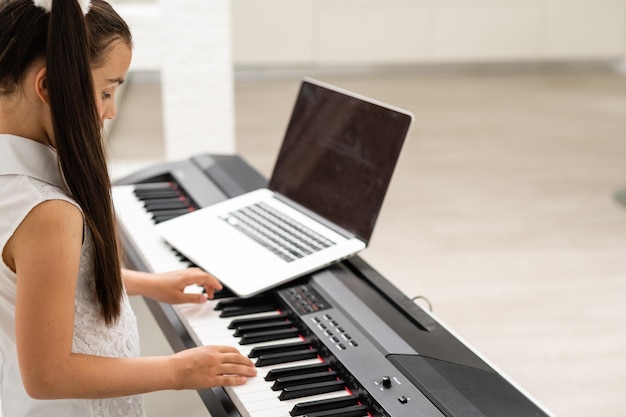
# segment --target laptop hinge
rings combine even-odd
[[[337,233],[348,239],[356,238],[366,243],[367,244],[368,242],[362,238],[334,223],[330,221],[319,215],[313,211],[286,197],[272,190],[273,194],[273,197],[308,216],[332,230]]]

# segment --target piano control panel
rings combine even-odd
[[[369,406],[381,414],[395,417],[436,416],[443,416],[437,408],[403,375],[389,362],[380,348],[371,341],[372,335],[365,333],[352,322],[359,317],[349,318],[340,310],[332,305],[330,301],[311,285],[303,284],[278,291],[278,295],[292,312],[298,316],[301,322],[303,336],[316,346],[322,357],[329,358],[352,391],[361,394],[371,402]],[[344,300],[351,305],[352,300]]]

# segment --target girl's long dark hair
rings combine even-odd
[[[23,79],[29,66],[38,59],[45,59],[47,70],[46,81],[49,97],[54,139],[60,166],[69,192],[82,209],[87,224],[93,236],[95,284],[95,291],[105,322],[111,326],[120,315],[123,289],[114,215],[110,191],[111,185],[108,173],[100,121],[96,105],[91,71],[105,61],[113,43],[119,40],[131,47],[132,41],[128,27],[114,10],[104,0],[93,0],[89,13],[85,16],[76,0],[52,0],[52,9],[49,13],[33,4],[32,0],[0,0],[0,85],[0,94],[13,91]]]

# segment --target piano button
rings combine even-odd
[[[275,380],[271,388],[274,391],[282,390],[288,387],[299,386],[299,385],[316,383],[318,382],[333,381],[337,380],[337,373],[334,371],[327,370],[320,372],[306,373],[301,375],[297,375],[281,377]]]
[[[252,349],[248,356],[251,358],[255,358],[264,355],[274,353],[280,353],[293,351],[297,350],[308,349],[309,347],[309,342],[305,341],[301,341],[299,342],[266,346],[257,346]]]
[[[294,327],[290,328],[266,331],[251,332],[243,334],[240,339],[239,343],[243,345],[256,343],[270,341],[279,340],[289,338],[297,337],[299,334],[299,330]]]
[[[297,386],[288,387],[283,390],[279,397],[282,400],[300,398],[328,392],[344,390],[345,388],[345,382],[342,380],[335,380],[333,381],[328,381]]]
[[[249,325],[267,322],[274,321],[281,319],[287,319],[287,314],[283,313],[279,313],[279,314],[263,316],[259,317],[234,319],[230,322],[228,326],[229,329],[234,329],[240,326],[245,325]]]
[[[359,405],[359,397],[355,395],[347,395],[349,396],[338,397],[313,401],[302,402],[295,405],[290,414],[293,416],[297,416],[315,412],[325,411],[357,405]]]
[[[309,413],[305,414],[304,417],[364,417],[369,415],[367,406],[363,405],[354,405],[352,406],[346,407],[333,410],[324,411]]]
[[[235,330],[234,335],[236,337],[242,336],[244,334],[252,332],[284,329],[293,327],[293,322],[289,320],[280,319],[275,321],[263,323],[242,325],[237,327]]]
[[[278,378],[296,375],[300,375],[305,373],[318,372],[324,371],[329,369],[328,364],[322,362],[309,365],[293,366],[288,367],[284,368],[278,368],[270,370],[265,377],[265,381],[272,381]]]
[[[291,362],[294,362],[299,360],[310,359],[317,357],[318,353],[316,349],[303,349],[298,351],[281,353],[262,355],[258,358],[255,364],[257,366],[264,366],[280,364]]]

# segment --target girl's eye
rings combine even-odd
[[[112,96],[112,94],[111,93],[103,92],[102,95],[102,99],[105,100],[109,100]]]

